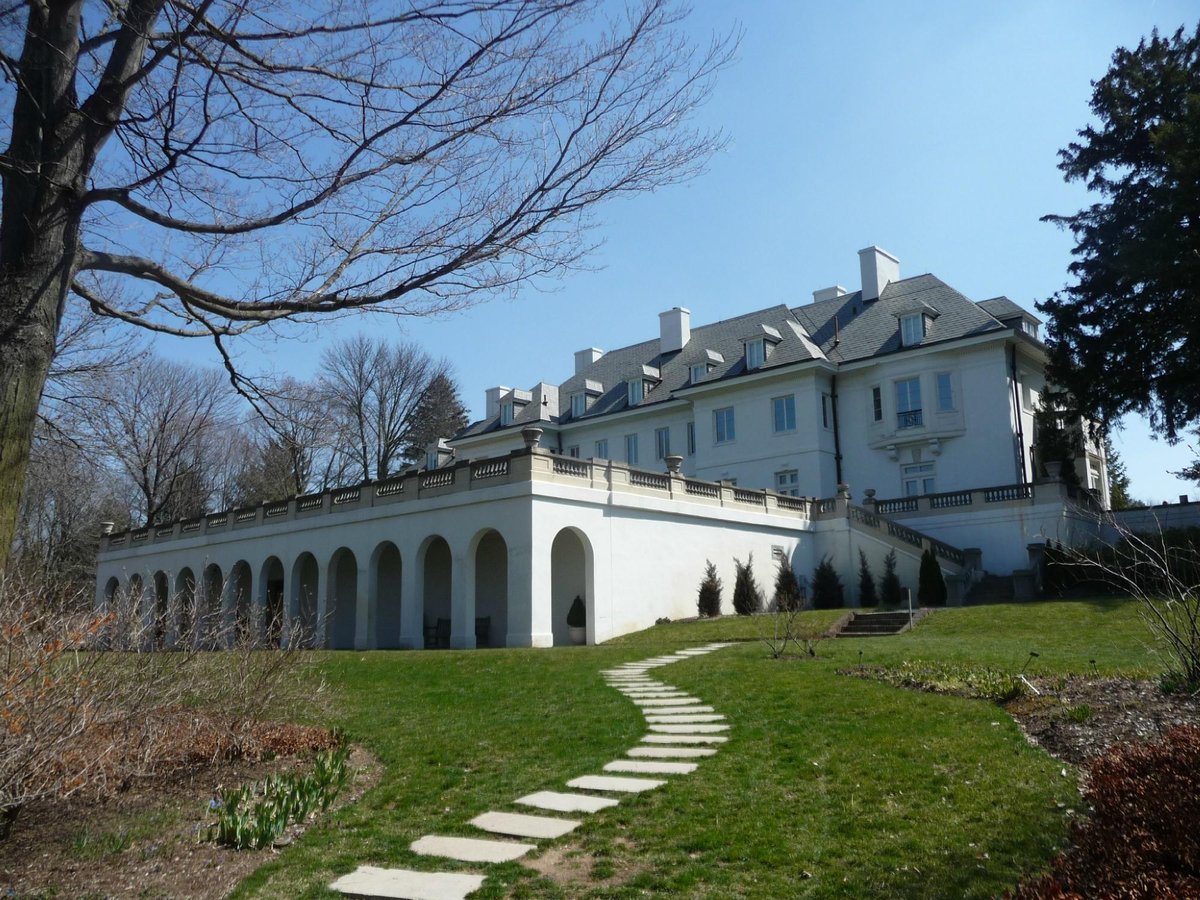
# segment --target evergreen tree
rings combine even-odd
[[[705,575],[699,587],[698,600],[698,612],[701,617],[715,617],[720,616],[722,584],[714,564],[706,559],[706,566]]]
[[[780,556],[779,567],[776,576],[774,600],[776,609],[780,611],[795,611],[802,608],[803,596],[801,587],[790,563],[786,556]]]
[[[895,551],[891,550],[886,556],[884,562],[884,572],[880,584],[880,599],[882,607],[890,609],[898,608],[903,603],[902,586],[896,571],[897,561]]]
[[[1123,510],[1136,506],[1130,494],[1130,482],[1124,462],[1120,457],[1111,440],[1111,436],[1106,434],[1103,440],[1109,484],[1109,494],[1110,508],[1114,510]]]
[[[414,412],[409,426],[404,456],[410,462],[423,460],[426,446],[441,438],[451,438],[468,424],[468,416],[455,381],[446,372],[439,372],[431,380]]]
[[[947,599],[947,591],[943,575],[932,550],[926,549],[922,554],[919,573],[918,602],[920,606],[944,606]]]
[[[814,607],[818,609],[832,609],[841,608],[844,604],[844,587],[836,570],[828,557],[824,557],[815,569],[812,582]]]
[[[751,552],[744,564],[735,558],[735,568],[736,572],[733,602],[735,612],[739,615],[751,615],[761,611],[763,604],[763,596],[752,571],[753,556]]]
[[[874,607],[879,605],[879,599],[874,578],[865,552],[860,549],[859,554],[860,559],[859,576],[859,606],[864,607]]]

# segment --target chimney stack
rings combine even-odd
[[[816,303],[838,298],[847,294],[847,290],[843,287],[839,285],[834,286],[814,291],[813,292],[813,302]]]
[[[867,302],[876,301],[888,284],[900,280],[899,260],[891,254],[874,245],[859,251],[862,289],[862,301]]]
[[[603,356],[603,350],[593,347],[578,351],[574,354],[575,362],[575,375],[580,374],[597,361]]]
[[[690,310],[680,307],[676,307],[668,311],[659,314],[660,320],[660,352],[664,354],[677,352],[683,349],[690,339]]]
[[[490,388],[485,391],[485,419],[490,419],[495,417],[499,414],[500,402],[500,398],[511,390],[508,386],[499,386]]]

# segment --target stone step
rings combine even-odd
[[[715,713],[705,714],[676,714],[671,715],[661,714],[651,715],[647,714],[645,718],[648,723],[659,724],[702,723],[723,722],[725,719],[724,715]]]
[[[616,760],[605,765],[603,770],[611,772],[625,772],[643,774],[689,774],[697,768],[697,764],[693,763],[671,762],[640,760]]]
[[[703,703],[699,698],[688,696],[682,697],[650,697],[633,699],[632,702],[641,707],[684,707],[697,705]]]
[[[638,746],[627,750],[627,756],[634,757],[665,759],[683,759],[709,757],[716,754],[716,749],[710,748],[662,746]]]
[[[536,845],[494,840],[434,835],[426,835],[413,842],[409,847],[412,851],[421,855],[438,856],[466,862],[491,863],[507,862],[518,858],[535,849]]]
[[[561,812],[579,812],[592,813],[618,805],[617,799],[562,792],[541,791],[516,799],[515,803],[547,810]]]
[[[330,885],[331,889],[348,896],[358,898],[388,898],[392,900],[462,900],[481,887],[484,881],[484,875],[463,873],[424,872],[401,869],[389,869],[370,866],[361,866],[354,871],[337,879]]]
[[[652,724],[648,726],[651,732],[667,734],[692,734],[717,733],[729,730],[730,725],[724,724],[686,723],[688,724]]]
[[[662,706],[646,707],[642,710],[645,714],[664,715],[669,715],[673,714],[684,715],[711,713],[715,711],[713,707],[708,705],[697,705],[693,706],[663,707]]]
[[[643,743],[672,745],[673,744],[718,744],[728,742],[728,737],[713,735],[683,735],[661,734],[647,734],[641,739]]]
[[[580,825],[581,821],[542,816],[491,811],[482,814],[470,820],[470,824],[484,831],[516,837],[538,839],[554,839],[570,832]]]
[[[629,793],[638,793],[654,789],[663,785],[665,781],[652,779],[591,775],[575,778],[568,782],[568,786],[577,789]]]

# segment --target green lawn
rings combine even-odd
[[[455,864],[411,855],[407,844],[424,833],[473,834],[467,820],[534,790],[561,789],[568,778],[595,772],[638,741],[645,730],[641,713],[597,675],[606,666],[716,639],[744,640],[736,646],[658,670],[659,677],[714,704],[732,723],[731,740],[695,773],[588,818],[576,832],[548,846],[575,880],[563,884],[515,863],[493,867],[480,897],[630,897],[647,893],[720,897],[983,897],[997,895],[1048,860],[1066,833],[1066,811],[1078,802],[1074,773],[1028,745],[1002,710],[986,703],[912,692],[834,674],[836,668],[859,662],[888,663],[909,659],[970,661],[1018,672],[1036,649],[1030,673],[1088,672],[1156,672],[1161,667],[1144,645],[1145,633],[1132,602],[1106,601],[976,607],[939,612],[902,637],[822,642],[816,660],[773,660],[753,635],[770,627],[767,619],[668,624],[597,647],[526,651],[329,653],[324,664],[340,726],[379,757],[386,769],[379,786],[302,838],[240,885],[238,897],[322,897],[330,880],[362,863],[449,871]]]

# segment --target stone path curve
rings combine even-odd
[[[618,804],[620,795],[652,790],[667,783],[666,776],[691,774],[701,760],[713,755],[727,739],[725,718],[702,701],[650,677],[651,670],[725,647],[729,643],[712,643],[704,646],[626,664],[601,672],[608,684],[619,690],[644,712],[649,733],[622,758],[604,765],[602,774],[583,775],[565,783],[574,792],[541,791],[514,799],[513,804],[540,812],[592,814]],[[426,835],[413,842],[409,848],[418,854],[484,864],[514,860],[537,848],[535,841],[556,839],[582,825],[581,819],[519,812],[487,811],[469,822],[485,834],[505,839]],[[399,900],[462,900],[481,887],[486,876],[478,873],[416,871],[363,866],[333,882],[330,887],[348,897]]]

